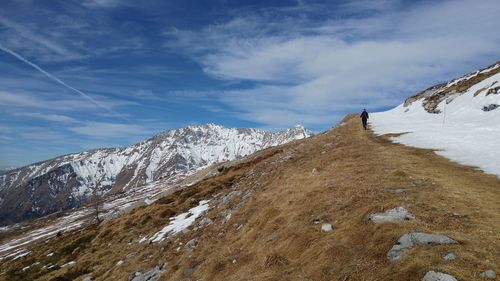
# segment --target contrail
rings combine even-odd
[[[90,96],[83,92],[69,85],[63,81],[51,74],[46,71],[34,63],[31,62],[16,52],[0,44],[0,50],[1,50],[13,56],[37,70],[44,75],[50,79],[71,90],[77,93],[97,106],[113,114],[118,115],[118,114],[108,107],[100,103],[96,100]]]

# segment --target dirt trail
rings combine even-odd
[[[349,116],[342,125],[324,134],[258,153],[239,166],[228,169],[216,177],[203,181],[189,189],[167,196],[151,206],[142,207],[94,232],[92,243],[71,257],[77,261],[75,268],[65,268],[39,276],[44,280],[50,280],[59,276],[70,276],[80,281],[89,271],[99,280],[125,280],[135,271],[144,271],[159,263],[165,263],[165,271],[160,280],[421,280],[428,270],[450,273],[460,280],[481,280],[478,274],[487,269],[500,270],[500,179],[471,168],[452,163],[429,150],[418,149],[392,143],[385,137],[377,137],[370,131],[364,131],[356,116]],[[183,234],[159,244],[146,245],[133,243],[140,235],[157,232],[169,217],[194,205],[201,199],[212,198],[212,202],[232,190],[239,190],[250,195],[246,201],[234,198],[224,205],[212,208],[207,215],[215,222],[204,229]],[[386,253],[402,234],[412,231],[425,232],[448,235],[460,244],[429,247],[418,246],[408,251],[399,262],[392,263],[387,260]],[[366,219],[369,214],[400,206],[415,214],[416,220],[397,224],[374,225]],[[10,268],[25,266],[48,252],[69,243],[83,234],[75,234],[51,245],[44,245],[33,252],[32,260],[8,264]],[[199,240],[197,246],[191,250],[181,245],[195,237]],[[442,255],[452,251],[459,257],[453,261],[443,261]],[[121,266],[114,265],[131,252],[137,253]],[[332,223],[333,231],[325,233],[320,230],[323,223]]]

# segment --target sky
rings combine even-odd
[[[365,107],[370,112],[387,110],[401,103],[406,97],[435,84],[455,78],[500,60],[500,1],[478,1],[243,1],[219,0],[193,1],[72,0],[62,1],[36,0],[3,0],[0,12],[0,167],[24,165],[68,153],[103,147],[126,146],[148,138],[162,131],[194,124],[215,123],[230,127],[254,127],[277,131],[298,124],[317,132],[331,128],[348,112],[359,112]]]

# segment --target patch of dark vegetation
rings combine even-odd
[[[94,230],[90,233],[85,235],[78,238],[69,244],[65,246],[62,247],[58,252],[59,255],[65,257],[63,256],[68,256],[72,255],[76,252],[78,252],[89,247],[93,239],[96,237],[97,234]]]

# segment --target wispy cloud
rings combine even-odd
[[[90,102],[103,109],[110,113],[117,114],[111,108],[99,102],[98,101],[82,91],[75,88],[41,68],[41,67],[25,58],[21,55],[16,52],[5,47],[0,44],[0,50],[1,50],[13,56],[23,62],[32,67],[44,75],[48,78],[52,80],[66,88],[78,94]]]
[[[141,126],[132,124],[115,123],[95,122],[88,122],[86,125],[69,128],[69,130],[79,134],[92,137],[105,138],[114,138],[128,136],[145,136],[150,132]]]
[[[49,121],[63,123],[75,123],[80,122],[74,118],[65,115],[57,114],[46,113],[34,112],[20,112],[18,113],[13,114],[17,116],[18,116],[34,118],[36,119]]]
[[[85,0],[84,2],[83,0],[83,5],[90,8],[112,8],[117,6],[124,1],[116,0]]]
[[[16,109],[18,113],[27,111],[25,109],[35,108],[48,110],[51,112],[85,111],[94,113],[98,109],[95,104],[87,102],[86,100],[76,97],[62,98],[31,94],[27,93],[15,93],[3,91],[0,91],[0,108],[6,111],[11,111]],[[129,101],[117,100],[113,100],[103,97],[99,97],[99,103],[104,104],[108,107],[118,107],[123,106],[132,105],[135,104]],[[110,113],[106,111],[111,116],[117,116],[116,113]]]
[[[358,110],[363,107],[378,108],[396,104],[404,97],[421,88],[495,61],[500,49],[500,24],[497,18],[500,8],[497,1],[483,1],[481,5],[471,2],[431,2],[417,3],[408,7],[395,1],[373,3],[369,2],[345,4],[325,10],[340,9],[351,17],[334,19],[322,13],[324,20],[316,20],[322,11],[300,3],[293,9],[289,8],[255,12],[250,11],[240,12],[228,21],[193,30],[170,29],[165,32],[167,48],[183,52],[200,63],[207,74],[220,80],[245,80],[255,82],[251,89],[224,91],[219,100],[240,111],[240,117],[252,121],[256,120],[267,126],[282,126],[299,122],[314,126],[325,124],[330,116],[335,116],[348,110]]]
[[[82,57],[82,55],[76,51],[68,48],[58,43],[43,36],[38,32],[34,32],[25,26],[12,21],[6,17],[0,16],[0,25],[2,25],[13,31],[13,34],[9,34],[3,38],[8,42],[11,47],[19,47],[26,48],[30,45],[34,44],[39,46],[44,49],[49,51],[58,56],[62,59],[74,59]],[[24,40],[19,40],[19,37],[23,38]]]

